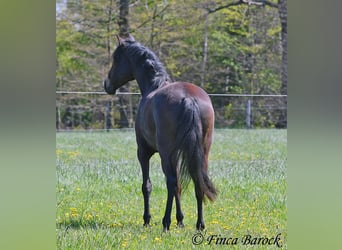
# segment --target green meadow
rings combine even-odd
[[[172,224],[169,232],[163,233],[161,224],[166,204],[167,191],[164,176],[161,169],[159,155],[155,154],[151,160],[150,176],[153,187],[151,198],[151,226],[143,227],[143,198],[141,190],[142,179],[140,167],[136,155],[135,135],[133,130],[116,130],[108,132],[57,132],[56,137],[56,249],[195,249],[208,249],[213,247],[235,249],[276,249],[280,247],[287,250],[287,194],[286,173],[287,151],[287,130],[242,130],[216,129],[214,135],[214,140],[209,159],[209,175],[219,191],[218,199],[213,203],[207,201],[204,206],[204,217],[206,228],[202,233],[195,230],[197,214],[196,203],[192,182],[182,193],[182,207],[184,214],[184,228],[176,228],[175,204],[172,211]]]

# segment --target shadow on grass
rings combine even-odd
[[[143,223],[122,222],[110,223],[99,222],[94,220],[95,221],[88,221],[90,220],[85,221],[81,219],[73,219],[71,220],[67,220],[56,223],[56,229],[63,230],[67,231],[71,229],[74,230],[90,229],[94,230],[113,229],[117,229],[134,228],[138,227],[142,229],[148,229],[154,227],[158,227],[158,226],[162,229],[162,225],[156,222],[148,226],[144,226]]]

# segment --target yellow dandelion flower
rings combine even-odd
[[[69,153],[68,151],[68,155],[71,157],[74,157],[80,154],[78,153],[80,152],[74,151],[70,151]]]
[[[161,242],[162,241],[161,238],[157,237],[155,237],[154,240],[154,242],[158,243],[156,242]]]
[[[74,217],[78,217],[79,214],[77,213],[72,213],[71,216]]]

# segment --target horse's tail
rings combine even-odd
[[[190,176],[193,181],[195,186],[196,194],[205,198],[205,196],[211,201],[215,200],[217,195],[217,191],[212,182],[209,178],[205,166],[205,158],[203,144],[203,133],[199,107],[197,102],[191,98],[184,98],[182,103],[184,106],[177,120],[180,121],[177,131],[176,141],[177,161],[180,161],[180,167],[179,171],[180,175],[180,181],[183,187],[186,187],[189,182]]]

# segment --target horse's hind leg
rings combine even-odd
[[[196,225],[196,229],[199,230],[203,230],[205,227],[203,216],[203,201],[204,193],[200,191],[200,187],[199,189],[198,184],[195,184],[195,191],[197,203],[197,214],[198,216]]]
[[[180,227],[184,227],[183,220],[184,216],[182,211],[181,208],[181,187],[178,179],[177,185],[177,189],[175,194],[176,208],[176,212],[177,226]]]
[[[175,176],[170,176],[172,175],[168,176],[167,177],[167,184],[168,194],[165,212],[162,222],[163,226],[163,230],[164,232],[169,230],[170,229],[171,219],[171,215],[173,199],[175,195],[176,185],[176,180]]]
[[[144,222],[144,226],[148,226],[150,222],[151,215],[150,214],[149,198],[152,190],[152,185],[149,176],[149,161],[154,152],[153,151],[149,151],[144,148],[140,147],[138,147],[138,159],[140,163],[142,171],[143,178],[142,191],[144,198],[144,212],[143,216]]]
[[[171,219],[171,215],[173,199],[175,197],[177,188],[177,175],[175,170],[172,166],[172,162],[169,156],[170,155],[163,155],[163,153],[159,151],[161,158],[163,171],[166,177],[167,190],[168,192],[166,206],[165,213],[162,222],[163,226],[163,230],[164,232],[169,230],[170,229]]]
[[[202,148],[203,146],[204,159],[203,166],[200,166],[204,169],[202,170],[206,172],[208,171],[208,160],[210,148],[212,143],[213,133],[214,124],[213,121],[214,118],[213,115],[207,119],[206,120],[207,122],[203,124],[204,130],[204,134]],[[196,184],[195,182],[195,191],[197,202],[198,216],[196,226],[197,230],[203,230],[205,227],[205,225],[203,217],[203,205],[204,193],[200,188],[198,183]],[[210,115],[210,112],[205,113]]]

